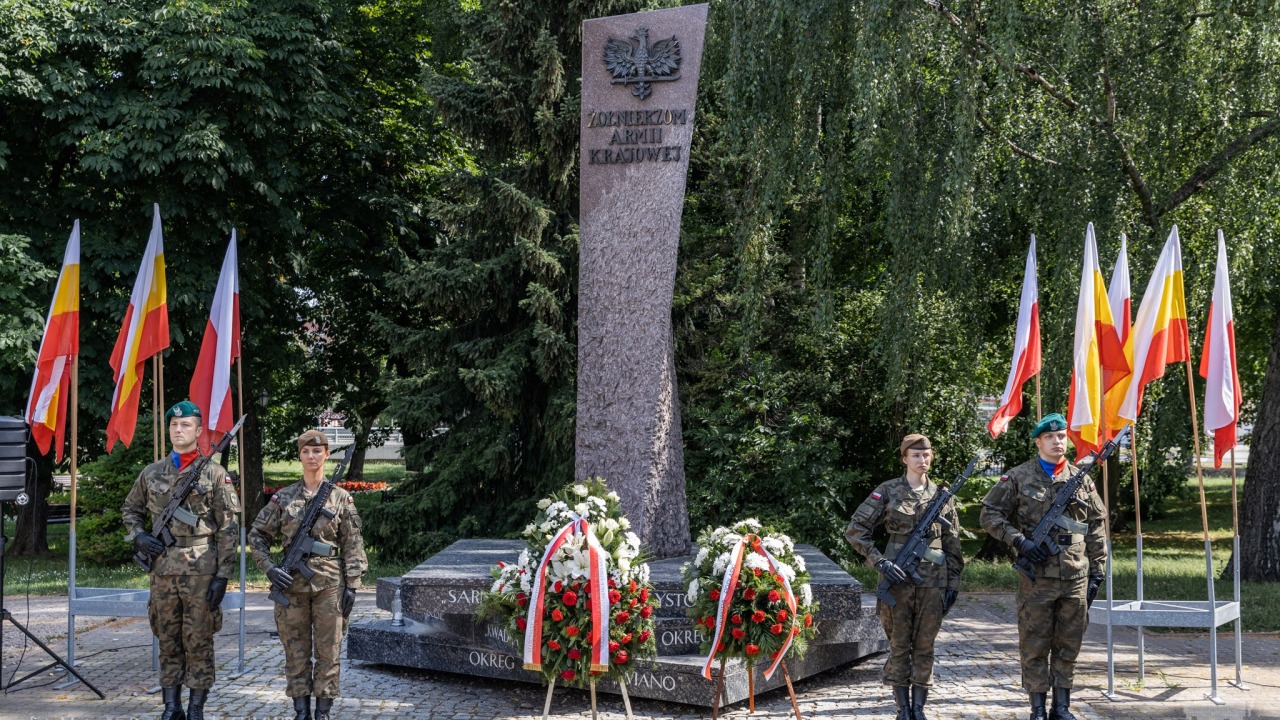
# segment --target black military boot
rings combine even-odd
[[[186,717],[181,706],[181,696],[182,686],[162,688],[162,693],[164,708],[160,720],[185,720]]]
[[[330,711],[334,701],[332,698],[316,698],[315,705],[315,710],[313,720],[330,720]]]
[[[1053,687],[1053,700],[1051,709],[1049,715],[1049,720],[1076,720],[1076,718],[1069,709],[1071,688],[1065,688]]]
[[[1041,692],[1030,692],[1031,709],[1030,720],[1047,720],[1046,705],[1047,693]]]
[[[204,705],[209,693],[209,689],[191,689],[189,699],[186,715],[188,720],[203,720],[203,711]]]
[[[924,709],[927,701],[929,689],[925,686],[917,686],[913,685],[911,688],[911,720],[927,720]]]
[[[894,686],[893,690],[895,703],[897,708],[897,713],[894,720],[912,720],[910,690],[910,686]]]
[[[304,696],[293,699],[293,703],[295,712],[295,716],[294,720],[311,720],[311,696]]]

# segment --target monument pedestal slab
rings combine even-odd
[[[517,540],[461,540],[401,577],[378,579],[377,607],[392,612],[398,590],[405,626],[395,627],[387,619],[350,627],[347,654],[351,660],[535,683],[543,682],[540,674],[524,670],[512,640],[496,622],[475,620],[475,608],[492,583],[489,571],[498,561],[514,562],[524,544]],[[654,664],[637,664],[627,684],[630,696],[710,707],[713,684],[700,676],[705,657],[699,654],[700,633],[685,614],[688,602],[678,569],[689,557],[650,562],[651,580],[660,605],[654,622],[659,654]],[[805,558],[815,598],[822,604],[817,619],[819,631],[804,657],[787,661],[793,681],[865,658],[885,649],[884,636],[874,612],[874,599],[863,599],[860,583],[811,545],[799,545],[796,552]],[[726,665],[725,690],[728,704],[747,699],[748,687],[745,665],[734,661]],[[784,685],[781,671],[767,682],[758,666],[754,685],[758,694]],[[606,692],[617,692],[616,684],[603,682],[597,687]]]

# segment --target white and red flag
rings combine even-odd
[[[1100,270],[1094,226],[1090,222],[1087,226],[1074,339],[1073,367],[1068,406],[1068,435],[1072,440],[1079,456],[1098,450],[1104,443],[1104,392],[1122,375],[1128,373],[1129,368],[1111,311],[1111,306]]]
[[[200,438],[201,450],[206,453],[235,422],[231,390],[231,369],[235,360],[240,357],[240,326],[238,264],[236,233],[233,229],[216,288],[198,359],[189,387],[189,397],[201,410],[205,431]]]
[[[1204,416],[1205,430],[1213,433],[1215,467],[1221,467],[1223,458],[1237,443],[1236,431],[1242,399],[1237,364],[1233,316],[1224,233],[1218,231],[1218,253],[1215,280],[1199,373],[1206,381]]]
[[[1127,260],[1127,235],[1121,233],[1121,244],[1107,293],[1112,316],[1127,367],[1133,368],[1132,346],[1128,341],[1132,326],[1132,296],[1129,267]],[[1107,370],[1104,366],[1105,390],[1104,396],[1105,440],[1109,441],[1114,438],[1125,423],[1119,417],[1119,408],[1125,397],[1132,375],[1130,371],[1119,372]]]
[[[1025,382],[1040,372],[1042,364],[1038,304],[1038,288],[1036,274],[1035,239],[1033,234],[1028,253],[1016,327],[1011,368],[1004,391],[1000,399],[1000,405],[987,426],[993,439],[1005,431],[1010,421],[1022,411],[1022,388]]]
[[[62,268],[56,285],[38,355],[36,368],[27,405],[26,418],[31,427],[32,436],[42,454],[48,454],[51,444],[56,443],[56,462],[62,462],[67,415],[67,406],[71,377],[71,367],[79,348],[79,285],[80,263],[79,256],[80,234],[79,221],[75,220],[66,248]]]
[[[153,209],[153,225],[132,294],[110,360],[115,386],[107,428],[107,449],[110,453],[118,439],[128,447],[133,439],[138,413],[138,405],[146,360],[166,349],[170,343],[162,227],[159,207],[157,203]]]

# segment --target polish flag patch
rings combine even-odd
[[[870,497],[875,500],[879,500],[883,498],[881,494],[877,492],[873,492]]]
[[[1002,483],[1003,482],[1008,481],[1009,477],[1006,475],[1002,475],[1000,479]]]

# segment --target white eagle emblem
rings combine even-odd
[[[679,80],[679,67],[681,60],[679,42],[675,36],[655,42],[650,46],[648,28],[637,28],[636,34],[625,40],[609,37],[604,49],[604,61],[613,78],[613,83],[632,84],[632,94],[643,101],[651,94],[650,83]]]

